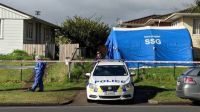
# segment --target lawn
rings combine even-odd
[[[187,103],[192,101],[186,99],[182,99],[176,96],[176,92],[173,90],[171,91],[165,91],[157,93],[157,95],[153,98],[150,100],[154,100],[159,102],[160,103],[178,103],[176,102],[181,103],[185,103],[183,102]]]
[[[74,97],[75,93],[74,91],[56,91],[38,92],[26,92],[22,91],[18,90],[20,91],[4,91],[0,92],[0,105],[5,105],[3,104],[9,105],[13,105],[11,104],[18,105],[28,104],[33,105],[44,105],[55,104],[63,104],[68,102],[69,101]]]
[[[75,90],[84,89],[85,86],[84,83],[78,83],[80,84],[66,82],[60,83],[52,82],[54,83],[44,83],[45,89],[45,91],[43,92],[26,92],[25,89],[21,89],[20,86],[21,86],[20,83],[17,83],[17,85],[14,85],[14,83],[9,83],[11,84],[6,83],[2,86],[0,94],[0,105],[27,105],[51,105],[51,104],[55,105],[60,104],[64,104],[71,100],[75,95],[77,91]]]
[[[143,70],[140,71],[140,73],[136,79],[135,77],[136,85],[138,86],[144,90],[146,89],[147,91],[150,90],[151,92],[145,94],[148,95],[154,94],[154,96],[152,97],[148,97],[150,101],[151,100],[155,100],[155,101],[163,103],[168,102],[176,103],[177,102],[190,102],[189,100],[178,98],[176,95],[176,90],[175,92],[176,86],[176,80],[179,75],[184,72],[187,68],[180,67],[182,68],[176,68],[176,70],[175,75],[173,68],[150,68]],[[152,93],[151,93],[152,91],[154,92]]]
[[[87,79],[84,78],[83,74],[90,71],[93,64],[89,63],[84,65],[81,63],[73,66],[71,75],[72,79],[68,80],[68,73],[67,68],[64,63],[48,63],[46,71],[44,78],[44,82],[45,92],[40,93],[38,92],[32,93],[24,92],[25,88],[30,87],[32,83],[33,79],[33,74],[32,69],[27,69],[22,71],[22,82],[21,79],[21,70],[7,69],[0,69],[0,103],[24,103],[24,104],[28,103],[32,104],[41,103],[49,103],[59,104],[65,100],[71,99],[76,94],[76,90],[85,89]],[[141,69],[137,78],[134,78],[135,81],[135,85],[139,86],[143,90],[148,93],[142,93],[147,96],[149,100],[155,100],[159,102],[188,102],[188,100],[181,99],[177,97],[175,92],[176,84],[176,79],[181,73],[188,68],[179,68],[177,67],[174,74],[174,68],[155,68]],[[0,65],[22,65],[18,63],[13,63],[9,62],[10,63],[0,63]],[[23,65],[34,66],[34,63],[23,63]],[[153,90],[157,91],[152,94],[147,92]],[[137,74],[137,69],[136,72]]]
[[[33,73],[32,69],[27,69],[22,71],[22,82],[21,79],[21,70],[11,69],[0,69],[0,83],[1,81],[0,88],[0,105],[13,105],[11,104],[18,105],[28,104],[33,105],[37,105],[42,104],[40,105],[51,104],[62,104],[67,102],[71,100],[75,95],[77,90],[81,89],[85,89],[85,83],[83,82],[78,83],[76,82],[70,82],[67,78],[67,71],[66,67],[64,63],[48,63],[47,66],[46,72],[44,78],[44,87],[45,91],[43,92],[25,92],[26,88],[31,86],[33,82]],[[22,64],[10,62],[8,63],[1,63],[0,65],[15,66],[19,66]],[[23,63],[23,65],[34,66],[34,63]]]

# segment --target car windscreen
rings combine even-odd
[[[93,76],[126,76],[127,75],[127,71],[125,70],[125,66],[121,65],[103,65],[101,66],[96,66],[95,70],[94,71]]]

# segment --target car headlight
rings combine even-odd
[[[95,84],[89,83],[89,88],[91,89],[93,89],[97,86]]]
[[[131,88],[133,86],[131,85],[133,84],[129,83],[122,86],[123,91],[124,89],[127,90]]]
[[[90,89],[94,89],[94,92],[97,92],[98,90],[97,86],[95,84],[89,83],[89,87]]]

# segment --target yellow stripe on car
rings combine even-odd
[[[99,86],[98,89],[98,93],[103,93],[103,91]]]
[[[117,91],[118,92],[122,92],[122,90],[123,92],[122,87],[119,87]]]

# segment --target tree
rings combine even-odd
[[[195,0],[195,2],[196,6],[200,7],[200,0]]]
[[[90,49],[92,53],[96,52],[98,46],[106,44],[105,43],[107,38],[110,31],[110,29],[108,25],[100,21],[100,19],[86,18],[81,17],[77,16],[72,17],[74,18],[69,18],[64,21],[61,27],[62,29],[59,37],[66,38],[70,39],[70,42],[73,43],[80,43],[78,44],[82,47],[85,47]],[[68,42],[67,40],[66,42]]]
[[[200,11],[200,0],[194,0],[195,4],[191,7],[191,13],[199,13]]]

